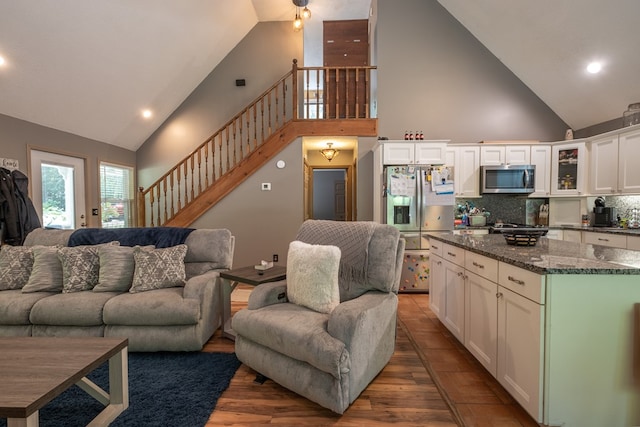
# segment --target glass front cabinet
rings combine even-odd
[[[555,195],[577,196],[585,194],[586,172],[586,145],[584,141],[579,140],[569,142],[553,144],[552,149],[552,161],[551,194]]]

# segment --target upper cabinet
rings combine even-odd
[[[571,142],[559,143],[552,146],[551,179],[551,195],[560,196],[579,196],[585,194],[586,156],[586,146],[584,140],[576,140]]]
[[[502,165],[506,164],[513,165],[523,165],[530,164],[530,154],[531,146],[522,144],[515,144],[511,145],[481,145],[481,165]]]
[[[447,145],[448,141],[444,140],[432,141],[416,141],[414,142],[401,140],[403,141],[385,141],[383,145],[383,165],[406,165],[415,164],[419,165],[438,164],[444,164]]]
[[[445,164],[454,168],[454,191],[456,197],[479,197],[480,159],[480,147],[476,145],[465,146],[461,145],[459,146],[451,145],[447,147]]]
[[[534,192],[529,196],[534,197],[547,197],[550,195],[551,185],[551,173],[550,169],[551,165],[551,146],[547,145],[532,145],[530,148],[530,164],[535,165],[535,179]]]
[[[594,194],[640,193],[640,157],[636,154],[638,145],[640,141],[640,130],[607,136],[590,141],[589,146],[591,152],[590,173],[590,191]]]

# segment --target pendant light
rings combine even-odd
[[[310,19],[311,15],[311,12],[307,6],[309,1],[310,0],[291,0],[296,7],[296,13],[295,18],[293,22],[293,27],[294,31],[299,31],[303,28],[304,24],[304,19]],[[302,6],[303,8],[302,12],[299,11]]]
[[[339,154],[339,150],[332,148],[333,143],[327,143],[327,148],[320,150],[320,153],[330,162]]]

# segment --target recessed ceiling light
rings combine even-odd
[[[602,69],[602,64],[599,62],[591,62],[587,67],[587,71],[592,74],[596,74],[600,72]]]
[[[146,109],[142,111],[142,116],[146,119],[151,118],[152,114],[152,111],[148,109]]]
[[[6,63],[5,59],[1,56],[0,57],[0,66],[4,66]]]

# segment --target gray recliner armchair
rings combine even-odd
[[[340,296],[338,305],[328,314],[289,302],[286,280],[260,285],[251,292],[247,308],[236,313],[232,320],[232,326],[236,334],[235,350],[238,358],[249,367],[285,387],[341,415],[386,365],[394,352],[398,301],[397,296],[405,242],[395,227],[369,222],[342,222],[310,220],[303,223],[295,240],[313,245],[331,245],[340,248],[338,283]]]

